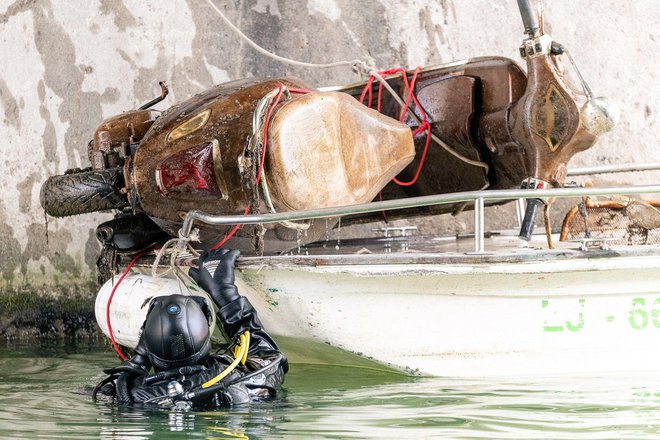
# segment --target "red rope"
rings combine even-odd
[[[375,78],[376,77],[370,76],[364,88],[360,97],[360,103],[364,103],[367,92],[369,95],[368,107],[372,107],[372,85]]]
[[[383,86],[382,82],[379,83],[377,102],[377,111],[380,112],[381,110],[381,101]]]
[[[114,286],[108,299],[106,310],[106,319],[108,331],[112,346],[120,358],[125,361],[128,358],[124,355],[116,341],[113,334],[110,316],[110,307],[115,293],[120,284],[128,273],[134,264],[145,253],[140,253],[133,258],[126,268],[121,276],[117,282]]]
[[[410,84],[408,84],[406,75],[404,75],[405,80],[404,82],[408,90],[408,94],[405,105],[402,110],[400,117],[400,121],[403,122],[407,113],[410,103],[411,99],[414,99],[414,103],[421,112],[421,108],[415,96],[414,92],[414,88],[417,78],[418,74],[421,69],[418,65],[413,74],[412,79]],[[423,111],[423,121],[427,120],[426,119],[426,115]]]
[[[418,128],[413,133],[413,137],[425,131],[427,136],[424,149],[421,156],[419,165],[412,179],[407,182],[402,182],[395,178],[391,179],[400,186],[412,186],[418,179],[423,168],[430,144],[431,134],[432,134],[431,127],[426,114],[423,110],[414,92],[414,89],[418,75],[422,68],[418,66],[414,71],[410,82],[408,82],[407,72],[401,68],[396,68],[385,70],[378,73],[382,76],[392,75],[400,73],[407,93],[407,97],[400,114],[400,122],[404,121],[409,108],[411,100],[422,115],[422,119]],[[363,90],[359,101],[364,104],[364,99],[369,93],[369,108],[371,104],[373,81],[377,78],[370,76]],[[377,109],[380,113],[383,86],[382,81],[379,85],[377,99]]]
[[[294,93],[301,94],[305,94],[312,93],[312,91],[311,90],[295,88],[288,88],[289,92]]]
[[[273,102],[270,107],[266,117],[264,125],[263,144],[261,157],[258,171],[255,182],[255,186],[259,184],[262,177],[266,154],[266,150],[268,139],[268,130],[273,112],[276,106],[278,105],[284,90],[284,85],[280,82],[278,85],[279,90]],[[218,242],[211,248],[212,250],[217,249],[224,245],[229,239],[235,235],[242,225],[238,223],[222,240]],[[311,93],[310,90],[295,88],[290,88],[288,89],[290,93],[304,94]],[[250,205],[248,204],[245,209],[243,215],[247,215],[250,209]]]
[[[214,245],[211,249],[214,250],[219,248],[225,244],[238,230],[242,225],[237,223],[234,227],[227,236],[226,236],[220,241]],[[247,215],[250,209],[250,205],[248,204],[245,209],[243,215]]]
[[[431,125],[425,120],[423,120],[422,123],[414,133],[413,131],[413,136],[415,136],[426,129],[427,131],[426,139],[424,149],[422,153],[418,167],[414,176],[410,181],[406,182],[399,181],[396,177],[392,179],[394,182],[400,186],[412,186],[418,179],[420,175],[423,168],[429,147],[431,138]]]

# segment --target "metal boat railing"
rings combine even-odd
[[[461,203],[474,203],[475,235],[475,253],[484,253],[484,207],[486,201],[495,201],[537,198],[635,195],[660,193],[660,185],[639,185],[637,186],[606,187],[535,189],[487,190],[433,195],[336,207],[284,212],[278,213],[243,215],[213,215],[197,210],[190,211],[186,215],[180,233],[180,237],[189,237],[195,221],[213,225],[260,224],[338,217],[376,212],[437,205]]]
[[[615,165],[601,166],[595,167],[577,168],[568,170],[567,176],[579,176],[600,174],[619,173],[631,172],[652,171],[660,170],[660,163],[650,163],[648,164],[637,164]]]

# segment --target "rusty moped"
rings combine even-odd
[[[616,125],[617,111],[604,99],[595,96],[567,49],[544,32],[542,19],[528,0],[517,0],[526,36],[519,50],[528,67],[526,72],[509,58],[484,57],[423,69],[376,72],[362,83],[319,91],[294,78],[247,79],[221,84],[161,112],[151,108],[167,96],[167,86],[162,84],[161,95],[141,107],[105,120],[95,131],[87,149],[91,167],[48,178],[42,187],[41,202],[47,214],[58,217],[114,209],[117,218],[99,225],[97,236],[106,249],[132,254],[158,241],[177,234],[186,212],[197,209],[211,214],[240,214],[290,211],[369,202],[376,197],[396,198],[485,189],[562,187],[566,180],[567,163],[577,153],[593,146],[599,136]],[[242,227],[204,225],[201,229],[201,248],[223,243],[247,253],[275,253],[318,240],[336,221],[311,221]],[[541,199],[531,199],[528,204],[520,236],[529,240]],[[446,206],[401,210],[401,215],[449,212],[466,206]],[[379,220],[379,216],[362,216],[355,221]]]

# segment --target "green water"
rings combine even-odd
[[[548,439],[657,439],[660,435],[660,375],[618,375],[519,379],[492,379],[412,378],[366,369],[294,364],[287,378],[282,399],[273,402],[213,412],[176,412],[120,408],[92,402],[89,393],[90,387],[103,377],[101,369],[115,364],[116,359],[107,348],[79,346],[75,347],[0,347],[0,438],[127,438],[136,439],[159,438],[255,439],[292,438],[365,438]]]

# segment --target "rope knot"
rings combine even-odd
[[[356,59],[352,61],[351,68],[357,73],[364,76],[369,76],[371,72],[377,69],[373,60],[368,61]]]
[[[200,242],[200,233],[198,228],[194,228],[188,236],[184,236],[181,229],[178,232],[178,238],[173,238],[167,241],[157,253],[152,268],[152,276],[157,277],[165,276],[176,268],[176,260],[180,254],[189,251],[192,255],[197,256],[200,254],[192,247],[191,242]],[[169,267],[162,272],[158,272],[158,268],[165,254],[169,254]]]

